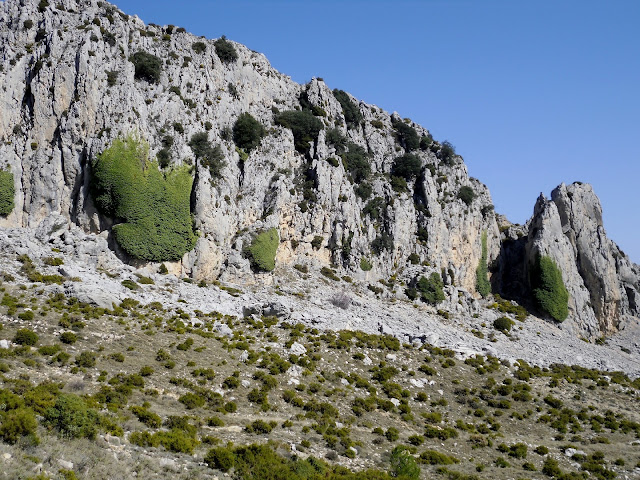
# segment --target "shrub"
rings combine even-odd
[[[46,257],[42,260],[44,264],[50,266],[59,266],[64,264],[64,260],[62,258],[56,257]]]
[[[129,279],[126,279],[121,282],[122,285],[130,290],[134,291],[139,289],[139,285],[134,281]]]
[[[458,198],[464,202],[467,206],[471,205],[476,196],[476,195],[472,188],[468,186],[462,186],[459,191],[458,194]]]
[[[88,351],[85,351],[80,353],[80,354],[76,356],[75,362],[78,367],[87,368],[93,368],[96,364],[96,353]]]
[[[67,331],[68,332],[63,332],[60,336],[60,341],[63,343],[71,345],[75,343],[77,341],[77,337],[75,333]]]
[[[37,427],[37,421],[34,412],[29,408],[20,407],[14,410],[11,410],[5,414],[0,427],[0,437],[6,442],[10,444],[15,444],[22,436],[35,435]]]
[[[38,341],[38,336],[36,333],[29,329],[24,328],[17,331],[15,336],[13,342],[20,345],[31,346],[35,345]]]
[[[193,42],[192,47],[193,51],[199,54],[202,54],[206,52],[206,45],[203,41]]]
[[[34,24],[33,20],[29,19],[23,22],[23,26],[25,30],[31,29],[32,28]]]
[[[482,252],[476,272],[476,291],[484,298],[491,293],[491,285],[488,279],[488,264],[487,241],[487,235],[484,231],[481,238],[482,246]]]
[[[414,128],[407,124],[402,121],[393,122],[393,126],[396,131],[397,138],[399,142],[403,147],[407,151],[412,151],[418,149],[420,145],[420,138]]]
[[[416,461],[410,453],[405,447],[396,446],[391,453],[390,463],[391,465],[390,472],[393,477],[409,480],[419,480],[421,471]]]
[[[369,201],[362,210],[362,214],[370,217],[374,220],[380,220],[383,208],[386,208],[386,204],[385,200],[381,197],[376,197]]]
[[[201,165],[208,168],[212,179],[218,178],[225,165],[224,154],[220,145],[212,146],[211,142],[208,139],[208,135],[205,131],[192,135],[189,144],[197,159],[200,160]]]
[[[151,428],[158,428],[162,425],[162,421],[160,416],[151,411],[146,408],[138,406],[132,406],[131,409],[132,413],[137,417],[140,422]]]
[[[563,282],[562,275],[560,270],[555,262],[549,256],[542,256],[538,254],[532,267],[530,276],[534,299],[538,308],[543,312],[560,322],[566,319],[568,315],[568,292]]]
[[[279,236],[276,228],[273,228],[261,233],[254,238],[251,244],[248,248],[248,252],[251,258],[253,264],[257,269],[270,272],[274,270],[275,266],[275,258],[279,242]]]
[[[337,153],[339,154],[344,152],[347,144],[347,140],[337,128],[333,128],[328,130],[325,137],[325,141],[327,145],[333,145]]]
[[[505,333],[509,332],[514,324],[514,322],[509,318],[504,316],[497,319],[493,322],[493,324],[494,328],[504,333]]]
[[[334,89],[333,94],[340,104],[342,108],[346,123],[349,127],[353,128],[358,126],[362,123],[363,119],[362,115],[358,107],[351,99],[347,93],[343,91],[338,89]]]
[[[18,313],[18,318],[22,320],[29,321],[33,320],[35,315],[33,311],[31,310],[25,310],[25,311],[19,314]]]
[[[362,200],[366,200],[372,195],[373,189],[370,183],[366,182],[363,182],[356,186],[354,190],[355,190],[356,195],[362,199]]]
[[[255,420],[255,421],[246,426],[246,431],[249,433],[264,434],[268,434],[273,430],[274,426],[270,423],[268,423],[262,420]]]
[[[395,176],[401,177],[408,181],[419,175],[422,167],[422,163],[419,157],[413,154],[406,154],[399,157],[394,160],[391,172]]]
[[[82,398],[72,394],[61,394],[57,398],[54,406],[50,408],[46,411],[44,416],[46,424],[58,431],[59,436],[70,438],[79,438],[83,437],[93,439],[96,433],[99,418],[95,410],[88,408]]]
[[[345,165],[345,169],[349,172],[351,179],[354,183],[359,184],[367,180],[371,173],[371,166],[368,157],[368,155],[364,148],[354,143],[348,143],[348,150],[342,154],[342,158]]]
[[[134,64],[135,70],[135,78],[138,79],[147,81],[149,83],[158,83],[160,79],[162,60],[154,55],[144,51],[139,51],[130,56],[129,60]]]
[[[238,55],[233,44],[226,39],[226,36],[223,35],[221,38],[217,39],[214,43],[215,50],[217,55],[223,63],[230,63],[236,61],[238,57]]]
[[[13,211],[14,207],[15,188],[14,185],[14,177],[12,171],[0,170],[0,216],[6,217]]]
[[[309,110],[290,110],[278,114],[275,118],[275,123],[284,127],[291,129],[294,137],[295,147],[298,152],[302,154],[308,154],[310,149],[311,143],[316,141],[319,133],[323,128],[323,122],[317,118]]]
[[[363,257],[361,257],[360,262],[360,266],[361,270],[366,271],[368,271],[372,270],[373,266],[367,258]]]
[[[189,392],[181,396],[178,400],[185,405],[186,409],[192,409],[204,406],[206,400],[200,395]]]
[[[233,140],[236,146],[248,152],[257,147],[265,133],[264,128],[261,123],[256,120],[251,114],[245,112],[240,115],[233,126]]]
[[[456,155],[455,151],[455,147],[448,141],[444,141],[442,144],[440,149],[438,153],[438,156],[445,164],[450,166],[453,165],[455,156]]]
[[[190,197],[193,180],[186,168],[174,170],[163,174],[158,168],[157,163],[148,160],[148,145],[130,135],[123,140],[118,139],[113,142],[112,146],[99,155],[93,166],[92,190],[97,206],[102,213],[123,222],[116,224],[113,228],[115,239],[125,252],[133,257],[150,261],[178,260],[195,245],[196,237],[193,232],[190,211]]]
[[[226,472],[233,468],[235,460],[235,456],[233,452],[229,449],[224,447],[219,447],[208,451],[204,458],[205,463],[211,468],[220,470]]]
[[[384,232],[373,240],[371,244],[371,249],[376,255],[380,255],[384,250],[388,251],[392,251],[394,247],[393,237],[385,232]]]
[[[427,278],[423,276],[417,281],[416,289],[419,294],[421,299],[426,303],[433,305],[436,305],[445,299],[443,288],[443,282],[441,276],[434,272]]]
[[[456,464],[460,461],[456,458],[439,452],[435,450],[427,450],[420,454],[419,460],[421,464],[422,463],[429,465],[447,465]]]

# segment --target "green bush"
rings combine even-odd
[[[99,417],[95,410],[89,408],[81,397],[71,394],[61,394],[57,398],[54,406],[48,409],[45,413],[44,418],[46,424],[57,431],[60,436],[70,438],[88,438],[93,439],[96,435]]]
[[[203,41],[193,42],[192,47],[193,51],[199,54],[202,54],[206,52],[206,45]]]
[[[340,154],[344,152],[347,144],[347,138],[336,128],[332,128],[327,131],[325,139],[325,143],[328,145],[333,145],[337,153]]]
[[[394,247],[394,241],[392,236],[385,232],[384,232],[377,236],[371,243],[371,249],[376,255],[380,255],[384,251],[393,251]]]
[[[14,185],[14,177],[12,171],[0,170],[0,216],[6,217],[13,211],[14,207],[15,188]]]
[[[555,262],[549,256],[542,256],[538,254],[534,263],[531,269],[531,283],[534,299],[538,308],[543,312],[560,322],[566,319],[568,315],[568,292],[563,282],[562,275],[560,270]]]
[[[29,321],[33,320],[35,315],[33,311],[31,310],[25,310],[25,311],[19,314],[18,313],[18,318],[22,320]]]
[[[392,175],[401,177],[408,181],[416,177],[421,173],[422,163],[418,156],[413,154],[405,154],[395,159],[391,171]]]
[[[405,479],[408,480],[419,480],[421,471],[414,458],[406,448],[401,446],[396,446],[391,453],[390,464],[390,472],[392,477]]]
[[[312,142],[316,141],[319,133],[323,128],[323,122],[317,118],[309,110],[291,110],[279,113],[275,118],[275,123],[284,127],[291,129],[294,137],[295,147],[298,152],[305,155],[309,153]]]
[[[156,162],[148,161],[148,144],[130,135],[123,140],[118,139],[96,159],[93,165],[92,190],[98,209],[103,213],[121,222],[113,227],[115,239],[125,252],[136,258],[152,261],[178,260],[195,245],[196,237],[193,232],[190,211],[190,197],[193,180],[187,169],[183,168],[163,173],[159,170]]]
[[[484,231],[481,238],[482,246],[481,260],[480,258],[478,266],[476,269],[476,290],[483,298],[488,296],[491,292],[491,285],[488,279],[488,268],[487,235]]]
[[[514,324],[512,320],[505,316],[497,318],[493,323],[494,328],[504,333],[506,333],[510,331]]]
[[[385,210],[387,205],[385,201],[382,197],[375,197],[366,204],[362,211],[362,215],[371,217],[375,221],[380,220],[384,208]]]
[[[471,205],[476,196],[476,195],[472,188],[468,186],[462,186],[459,191],[458,194],[458,198],[464,202],[467,206]]]
[[[447,465],[456,464],[460,461],[456,458],[439,452],[435,450],[427,450],[420,454],[419,461],[424,464],[431,465]]]
[[[373,189],[370,183],[366,182],[363,182],[356,186],[354,190],[357,196],[363,200],[367,200],[372,194],[373,193]]]
[[[216,179],[220,176],[221,172],[225,165],[224,154],[220,145],[213,146],[209,140],[207,132],[200,132],[191,137],[189,144],[197,159],[200,160],[201,165],[208,168],[212,179]]]
[[[184,404],[187,409],[193,409],[204,406],[205,402],[205,398],[200,395],[189,392],[181,396],[177,399],[183,404]]]
[[[21,407],[10,411],[5,414],[0,425],[0,437],[6,442],[10,444],[15,444],[22,436],[35,435],[37,427],[37,421],[34,412],[29,408]]]
[[[14,343],[21,345],[31,346],[35,345],[38,341],[38,335],[30,329],[24,328],[17,331],[15,336],[13,340]]]
[[[223,63],[230,63],[236,61],[238,57],[238,55],[233,44],[226,39],[224,35],[218,39],[214,42],[215,50],[217,55]]]
[[[220,470],[226,472],[233,468],[235,461],[235,456],[232,450],[224,447],[220,447],[208,451],[204,458],[205,463],[211,468]]]
[[[63,332],[60,336],[60,341],[63,343],[72,345],[72,344],[76,343],[77,339],[77,337],[75,333],[67,331],[68,332]]]
[[[432,305],[436,305],[445,299],[443,288],[443,282],[441,276],[433,271],[429,278],[422,276],[418,281],[416,285],[416,289],[419,294],[422,301]]]
[[[407,152],[411,151],[416,150],[420,147],[420,138],[414,128],[407,124],[402,121],[393,122],[393,126],[396,131],[396,135],[399,142]]]
[[[87,368],[93,368],[96,364],[96,353],[89,351],[84,351],[76,356],[75,362],[78,367]]]
[[[130,56],[129,60],[134,64],[135,70],[135,78],[138,79],[144,80],[150,83],[159,83],[162,65],[162,60],[154,55],[144,51],[139,51]]]
[[[440,149],[438,153],[438,157],[442,160],[445,165],[452,166],[454,163],[456,154],[454,146],[448,141],[444,141],[442,144]]]
[[[265,133],[264,127],[249,113],[245,112],[240,115],[233,126],[233,140],[236,146],[248,152],[257,147]]]
[[[273,424],[264,421],[259,419],[254,421],[246,426],[245,428],[248,433],[265,434],[269,434],[273,430],[274,426]]]
[[[342,156],[343,161],[345,168],[349,173],[353,182],[359,184],[367,180],[371,173],[371,166],[368,157],[368,155],[364,148],[356,144],[350,142],[347,144],[348,149]]]
[[[122,285],[130,290],[134,291],[139,289],[140,288],[137,282],[134,281],[129,279],[126,279],[121,282]]]
[[[362,115],[358,107],[351,99],[347,93],[342,90],[334,89],[333,94],[340,104],[341,104],[346,123],[349,127],[353,128],[358,126],[362,123],[363,119]]]
[[[363,257],[361,257],[360,262],[360,266],[361,270],[366,271],[368,271],[372,270],[373,266],[367,258]]]
[[[279,246],[279,236],[276,228],[273,228],[261,233],[254,238],[251,244],[247,249],[255,268],[269,272],[274,270],[275,266],[275,258],[278,246]]]

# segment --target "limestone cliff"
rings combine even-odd
[[[182,271],[199,279],[216,277],[222,274],[251,277],[248,263],[240,254],[248,232],[277,226],[281,240],[277,258],[279,266],[296,263],[324,264],[332,262],[364,277],[359,267],[361,256],[373,263],[372,277],[388,276],[414,252],[438,270],[450,270],[457,283],[472,291],[475,284],[475,269],[481,256],[481,232],[488,232],[490,258],[499,251],[498,230],[490,208],[492,203],[487,187],[469,177],[460,157],[442,160],[438,142],[416,152],[422,163],[421,173],[399,194],[390,187],[389,174],[394,159],[405,152],[391,122],[404,122],[378,108],[354,100],[363,122],[348,127],[341,104],[320,78],[300,86],[272,68],[264,56],[235,43],[238,60],[225,63],[218,58],[212,41],[204,40],[205,50],[194,50],[194,43],[204,41],[176,28],[145,25],[104,2],[67,0],[43,7],[36,1],[9,1],[0,5],[0,39],[2,116],[0,120],[0,158],[16,174],[17,209],[3,224],[35,227],[49,214],[58,213],[92,232],[108,229],[112,220],[98,215],[89,193],[90,161],[117,137],[134,131],[150,143],[153,154],[159,151],[166,136],[173,138],[170,150],[173,164],[193,163],[194,155],[187,143],[193,134],[210,129],[209,139],[223,147],[226,165],[221,177],[211,182],[208,170],[195,162],[194,216],[200,236],[196,249],[183,258]],[[327,131],[334,128],[369,154],[373,172],[371,198],[358,198],[342,163],[333,166],[327,159],[338,156],[334,146],[325,141]],[[292,132],[274,123],[274,111],[300,109],[304,99],[316,108],[324,127],[307,158],[296,151]],[[268,134],[244,162],[225,134],[242,112],[249,112],[267,128]],[[136,79],[130,56],[139,50],[151,53],[164,61],[158,84]],[[367,202],[376,196],[382,199],[379,218],[361,213]],[[304,198],[300,183],[311,178],[314,198],[307,208],[299,208]],[[461,186],[470,186],[476,195],[469,206],[456,197]],[[388,240],[376,256],[371,247],[372,241],[383,236]],[[429,132],[406,120],[422,138]],[[421,243],[415,242],[419,227],[424,230]],[[319,235],[321,243],[310,244]]]
[[[495,266],[494,286],[500,293],[514,288],[519,295],[527,292],[527,263],[537,250],[552,256],[560,264],[571,295],[572,326],[588,335],[614,331],[622,315],[638,315],[638,270],[603,234],[599,202],[588,187],[559,187],[550,203],[540,198],[526,236],[503,244],[488,188],[469,176],[463,161],[444,143],[434,142],[426,128],[343,93],[342,102],[321,78],[301,86],[273,68],[264,56],[232,42],[237,59],[221,59],[212,40],[196,37],[174,26],[147,25],[106,2],[94,0],[8,0],[0,4],[0,168],[8,167],[15,177],[15,210],[6,218],[0,218],[0,227],[37,228],[45,219],[59,215],[90,233],[109,233],[115,220],[98,213],[90,193],[91,163],[116,139],[133,132],[149,142],[152,155],[163,154],[171,165],[191,165],[195,181],[191,196],[195,230],[200,234],[195,248],[169,268],[175,273],[210,280],[221,277],[243,283],[268,282],[283,269],[298,264],[314,268],[331,265],[357,280],[370,282],[395,276],[406,283],[435,271],[447,280],[451,308],[458,308],[458,287],[474,294],[483,234],[487,234],[487,260]],[[275,226],[280,238],[274,274],[256,277],[242,251],[255,233]],[[278,112],[308,110],[323,124],[318,136],[312,140],[307,153],[299,151],[291,129],[279,125],[275,119]],[[230,132],[242,113],[250,113],[267,131],[259,145],[247,154],[237,149]],[[223,150],[225,167],[213,179],[209,169],[197,161],[189,142],[193,135],[203,132]],[[369,194],[357,190],[364,181],[353,179],[343,158],[345,144],[361,148],[371,167]],[[138,77],[131,56],[143,51],[161,60],[157,82]],[[395,159],[409,152],[420,160],[418,172],[405,180],[392,176]],[[373,264],[370,271],[361,270],[362,258]],[[415,137],[411,145],[403,135],[408,132]],[[345,99],[356,111],[345,111]],[[117,251],[113,238],[109,237],[110,247]]]
[[[606,234],[603,226],[601,205],[591,186],[586,184],[575,183],[569,186],[562,184],[553,191],[549,200],[542,195],[537,200],[532,218],[520,235],[513,235],[509,228],[505,232],[498,270],[494,278],[497,289],[502,291],[509,297],[526,301],[530,296],[529,271],[537,254],[550,256],[559,267],[569,294],[569,318],[561,326],[587,338],[615,332],[625,317],[637,317],[640,313],[638,302],[640,287],[639,270]]]

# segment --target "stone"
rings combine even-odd
[[[292,354],[297,355],[299,356],[304,355],[308,352],[305,346],[297,342],[294,342],[290,348],[291,355]]]
[[[213,330],[214,330],[219,334],[226,337],[231,338],[233,337],[233,330],[227,325],[219,322],[215,322],[213,326]]]
[[[74,466],[74,465],[72,462],[63,460],[64,459],[59,459],[58,462],[61,468],[68,470],[73,470]]]

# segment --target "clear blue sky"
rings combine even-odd
[[[605,227],[610,237],[636,262],[640,262],[640,204],[637,189],[640,185],[640,0],[595,1],[583,0],[489,1],[464,0],[416,1],[331,1],[201,0],[175,1],[115,0],[123,11],[159,25],[174,24],[211,39],[224,35],[266,55],[274,67],[302,84],[315,76],[322,77],[330,87],[344,89],[360,99],[408,117],[428,128],[437,140],[450,140],[469,166],[470,174],[489,185],[496,208],[513,222],[524,223],[530,216],[540,191],[547,195],[561,182],[582,181],[592,183],[603,204]]]

